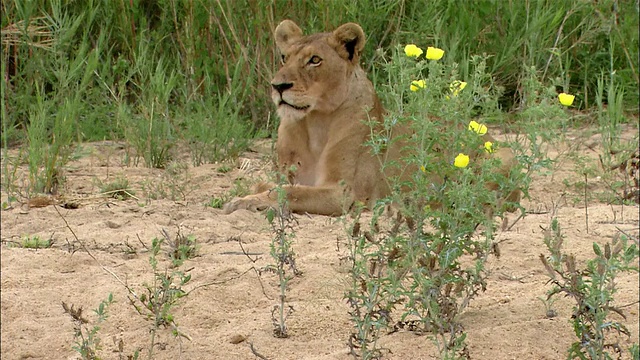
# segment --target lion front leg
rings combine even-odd
[[[292,212],[335,216],[343,214],[351,207],[354,198],[350,189],[338,185],[332,186],[318,186],[286,185],[281,187],[287,196],[288,207]],[[274,208],[278,206],[278,194],[274,186],[272,189],[240,198],[234,198],[224,206],[223,211],[228,214],[237,210],[244,209],[255,211],[259,211],[264,210],[270,207]]]

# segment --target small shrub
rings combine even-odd
[[[278,276],[279,291],[278,302],[273,308],[272,313],[272,320],[274,328],[273,332],[275,337],[280,338],[286,338],[289,336],[286,324],[287,319],[294,311],[293,306],[287,304],[287,299],[288,283],[293,277],[302,275],[302,272],[296,267],[295,256],[292,247],[292,241],[295,236],[294,226],[297,222],[294,216],[288,209],[288,204],[285,191],[280,185],[273,190],[277,192],[278,200],[278,209],[271,208],[266,210],[266,216],[274,235],[270,245],[270,254],[275,263],[262,269],[274,273]]]
[[[185,235],[182,233],[179,227],[176,236],[172,239],[166,230],[162,229],[162,231],[164,238],[169,247],[168,255],[174,267],[178,267],[182,265],[184,261],[195,257],[198,249],[197,241],[195,235]]]
[[[616,291],[615,279],[617,275],[625,271],[638,272],[638,261],[639,251],[636,243],[628,239],[626,235],[617,235],[611,242],[604,245],[604,250],[598,243],[593,243],[594,258],[587,261],[585,269],[579,268],[574,256],[561,252],[564,240],[558,220],[554,218],[545,233],[544,241],[550,255],[539,255],[553,286],[547,293],[547,301],[561,294],[575,300],[571,321],[577,340],[570,346],[567,359],[612,359],[612,352],[621,355],[623,350],[618,341],[620,335],[632,336],[625,325],[610,318],[613,313],[626,318],[621,310],[613,305]]]
[[[99,360],[98,352],[102,349],[101,340],[98,335],[101,325],[108,317],[108,308],[114,301],[111,292],[106,300],[102,301],[94,311],[98,318],[94,326],[90,327],[89,322],[83,315],[83,307],[74,308],[73,304],[69,305],[62,301],[62,306],[65,312],[71,317],[74,324],[74,338],[76,342],[73,349],[78,352],[83,360]]]
[[[242,179],[235,179],[232,187],[229,191],[218,197],[213,197],[204,205],[214,208],[222,208],[227,202],[236,197],[240,197],[248,195],[250,192],[249,185],[246,180]]]
[[[22,248],[37,249],[50,248],[54,243],[53,239],[43,240],[39,236],[35,235],[33,236],[23,236],[20,241],[20,245]]]
[[[142,189],[148,199],[169,199],[173,201],[185,201],[188,195],[193,192],[197,188],[190,173],[188,164],[174,161],[168,163],[165,170],[162,174],[159,179],[150,178],[144,181],[142,185]]]
[[[111,182],[99,184],[100,189],[100,193],[119,200],[126,200],[134,196],[135,192],[130,189],[128,179],[124,177],[118,177]]]
[[[151,322],[150,335],[150,342],[148,352],[148,359],[154,359],[155,339],[157,332],[160,328],[170,328],[175,337],[184,337],[188,339],[191,338],[180,330],[173,314],[173,309],[180,299],[181,299],[189,294],[183,288],[191,279],[191,275],[181,271],[175,270],[170,272],[166,270],[162,271],[158,269],[158,258],[164,239],[153,238],[152,242],[151,253],[149,260],[153,273],[153,280],[152,284],[144,283],[145,292],[139,295],[132,289],[128,287],[130,303],[142,317]]]

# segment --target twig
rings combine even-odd
[[[123,281],[113,272],[105,267],[91,252],[87,247],[77,236],[73,230],[68,223],[66,219],[60,212],[57,205],[53,205],[55,210],[64,222],[67,228],[72,234],[76,241],[80,244],[82,248],[101,268],[106,272],[116,279],[120,284],[124,286],[127,291],[135,298],[139,300],[138,295]]]
[[[253,354],[260,359],[264,360],[268,360],[268,358],[262,355],[256,351],[252,342],[248,342],[249,346],[250,349]]]
[[[631,239],[637,243],[638,244],[640,244],[640,242],[638,236],[636,236],[627,232],[623,230],[617,226],[616,225],[616,229],[625,235],[630,239]],[[637,229],[636,227],[635,229]]]
[[[254,266],[252,266],[249,270],[253,269],[255,272],[259,281],[262,291],[263,295],[269,300],[273,300],[273,298],[269,297],[267,294],[263,284],[261,280],[261,272]],[[261,258],[259,257],[254,258],[256,259],[252,259],[249,253],[245,251],[240,238],[239,237],[236,239],[240,246],[242,251],[249,260],[253,263],[254,263]]]
[[[238,238],[236,239],[241,249],[243,254],[253,263],[257,263],[255,262],[260,259],[257,255],[255,259],[250,256],[251,255],[255,255],[254,253],[248,252],[244,249],[242,242],[240,239],[241,238]]]
[[[586,229],[586,233],[589,233],[588,218],[588,204],[587,195],[588,181],[588,177],[586,173],[584,173],[585,181],[584,195],[585,213],[585,219]]]
[[[525,281],[523,279],[527,276],[523,276],[519,277],[507,274],[503,272],[501,272],[498,277],[503,280],[516,281],[521,283],[525,283]]]
[[[122,192],[126,194],[128,196],[139,201],[141,200],[135,196],[125,189],[117,189],[115,190],[107,191],[100,193],[104,195],[105,195]]]
[[[213,285],[218,285],[226,283],[232,280],[238,279],[253,269],[255,269],[252,267],[237,275],[224,280],[215,281],[199,285],[195,287],[188,292],[187,291],[187,295],[195,290],[199,288],[205,287]]]
[[[640,303],[640,300],[639,300],[623,305],[616,307],[618,308],[623,308],[627,307]]]
[[[253,252],[235,251],[225,251],[218,254],[223,255],[247,255],[259,256],[264,254],[260,252]]]
[[[562,31],[567,20],[573,13],[574,9],[571,9],[571,10],[567,12],[560,25],[558,29],[554,43],[552,49],[557,49],[557,45],[559,41],[562,34]],[[548,59],[544,69],[543,74],[541,78],[544,79],[548,70],[550,64],[554,54],[554,51],[551,51],[551,53]]]
[[[506,229],[506,231],[510,231],[516,223],[520,220],[525,217],[526,212],[521,212],[521,213],[518,218],[516,218],[512,224]]]

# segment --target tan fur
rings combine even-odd
[[[386,174],[382,174],[381,164],[390,160],[396,160],[402,158],[400,142],[378,157],[371,155],[371,149],[363,144],[369,137],[372,129],[365,121],[370,120],[376,130],[382,120],[383,109],[371,83],[359,64],[360,55],[365,43],[365,35],[360,26],[354,23],[344,24],[332,32],[303,36],[302,30],[292,21],[284,19],[275,30],[276,44],[283,57],[283,64],[272,80],[272,97],[281,121],[278,131],[277,150],[279,172],[287,175],[290,185],[284,185],[290,209],[295,212],[329,215],[344,214],[356,200],[370,207],[378,200],[390,194],[387,177],[401,175],[397,167],[386,169]],[[239,209],[259,210],[277,206],[277,193],[273,190],[274,184],[261,184],[256,194],[232,200],[223,207],[226,214]],[[497,154],[510,164],[514,157],[509,149],[499,150],[507,150],[508,154]],[[408,173],[416,169],[404,169]]]

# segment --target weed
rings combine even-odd
[[[144,284],[146,292],[138,295],[133,290],[128,288],[130,294],[129,299],[131,304],[139,314],[149,321],[151,321],[150,335],[150,340],[148,352],[148,359],[154,359],[155,338],[160,327],[167,328],[171,328],[173,334],[176,338],[183,337],[190,339],[190,337],[182,332],[175,321],[172,309],[180,299],[188,295],[188,293],[182,289],[191,279],[191,275],[185,273],[181,271],[160,271],[158,268],[158,256],[164,239],[153,238],[152,242],[151,253],[149,260],[154,276],[152,284]]]
[[[125,177],[118,177],[112,181],[108,183],[99,183],[100,193],[119,200],[126,200],[134,196],[135,192],[130,189],[128,179]]]
[[[206,206],[216,209],[221,209],[228,200],[223,199],[225,198],[215,197],[211,197],[209,201],[210,202],[205,203],[205,207]]]
[[[513,146],[519,162],[509,173],[500,172],[500,162],[491,156],[477,156],[475,150],[484,147],[475,127],[490,132],[492,122],[500,123],[502,116],[498,103],[502,90],[487,71],[486,58],[472,55],[467,63],[415,60],[399,55],[401,50],[392,52],[391,60],[383,60],[383,67],[389,78],[383,94],[389,113],[381,127],[372,127],[371,138],[368,143],[373,154],[382,156],[395,139],[389,136],[395,125],[410,126],[416,135],[407,140],[412,151],[405,156],[404,162],[420,169],[407,180],[389,179],[394,195],[377,203],[368,226],[361,225],[359,212],[348,229],[350,235],[351,285],[345,296],[351,308],[350,313],[355,329],[349,341],[352,354],[368,358],[379,358],[385,351],[377,346],[377,339],[386,330],[391,332],[407,330],[430,334],[443,359],[463,359],[471,357],[465,342],[466,334],[457,318],[471,300],[486,289],[486,260],[496,248],[493,242],[496,227],[495,216],[502,217],[505,208],[520,208],[523,217],[525,211],[516,203],[510,203],[513,190],[521,190],[526,197],[531,174],[551,168],[552,162],[547,155],[548,146],[558,145],[558,135],[549,135],[549,128],[565,131],[570,116],[558,101],[555,86],[543,86],[535,67],[529,67],[524,78],[520,115],[525,136],[510,143],[498,143],[503,147]],[[398,209],[388,227],[381,227],[383,210],[392,204]],[[553,300],[545,300],[548,316],[554,316]],[[385,164],[386,168],[407,171],[401,164]],[[468,82],[467,86],[451,91],[451,86],[462,81]],[[408,87],[423,78],[426,86]],[[467,69],[466,78],[461,78],[459,68]],[[467,123],[469,118],[477,119],[476,124]],[[486,188],[492,184],[497,193]]]
[[[603,250],[597,243],[593,243],[594,258],[588,260],[584,269],[579,268],[575,257],[561,252],[564,240],[558,220],[554,218],[545,232],[544,242],[550,254],[549,257],[541,254],[540,258],[554,287],[547,294],[547,300],[561,294],[571,298],[575,301],[571,321],[576,336],[578,340],[571,345],[567,355],[569,359],[612,359],[611,351],[620,355],[622,351],[618,335],[632,336],[624,324],[610,318],[613,313],[626,318],[621,309],[613,305],[616,291],[615,279],[618,274],[627,271],[638,272],[637,261],[639,254],[637,244],[629,240],[626,235],[617,235],[610,243],[606,243]]]
[[[633,360],[637,360],[640,359],[640,348],[638,344],[636,343],[634,343],[629,349],[629,351],[631,355]]]
[[[190,173],[188,164],[175,161],[171,161],[159,179],[148,179],[143,182],[142,189],[148,199],[161,199],[165,198],[174,201],[185,201],[188,195],[196,189]]]
[[[145,293],[138,294],[134,289],[122,280],[112,271],[103,266],[87,247],[77,236],[67,221],[55,206],[58,214],[81,247],[103,270],[111,275],[127,290],[129,303],[133,306],[137,313],[152,324],[150,328],[150,344],[148,350],[148,360],[154,359],[154,352],[156,335],[160,327],[171,328],[172,333],[179,341],[183,337],[191,341],[190,336],[181,331],[172,314],[172,309],[180,299],[189,295],[183,288],[191,280],[191,276],[182,271],[176,270],[170,272],[166,269],[162,271],[158,269],[159,256],[164,239],[153,238],[149,260],[153,273],[153,284],[144,283]],[[62,304],[72,317],[77,317],[79,322],[86,324],[87,322],[81,318],[82,309],[77,310]],[[94,354],[99,343],[94,336],[88,345],[91,350],[88,354]],[[101,304],[98,315],[104,315],[101,321],[106,319],[105,305]],[[126,357],[130,359],[137,359],[140,351],[136,350],[134,355]],[[122,356],[123,344],[120,340],[117,348]],[[111,294],[107,302],[112,303]],[[95,331],[87,333],[95,335],[97,327]],[[162,234],[168,238],[166,231]],[[94,356],[89,359],[98,359]]]
[[[70,153],[72,121],[67,114],[62,113],[56,116],[56,120],[63,120],[53,125],[54,131],[58,133],[49,134],[47,129],[50,125],[48,123],[50,104],[45,103],[43,95],[37,86],[38,94],[35,108],[30,114],[30,120],[27,128],[28,138],[28,151],[30,192],[41,192],[57,194],[58,188],[63,180],[62,173],[62,167],[66,162]],[[69,104],[64,110],[69,111]]]
[[[233,184],[233,188],[221,196],[217,197],[213,197],[204,205],[214,208],[221,208],[230,200],[236,197],[242,197],[250,194],[249,185],[246,180],[242,179],[236,179]]]
[[[55,110],[69,97],[77,111],[69,120],[75,123],[74,136],[79,139],[126,138],[134,157],[143,157],[148,166],[161,167],[171,158],[173,146],[184,139],[191,148],[193,165],[219,157],[232,156],[246,146],[246,139],[254,134],[252,126],[269,127],[267,112],[271,105],[268,88],[261,86],[273,71],[275,54],[271,37],[276,19],[292,18],[307,19],[303,27],[313,30],[325,29],[356,18],[367,32],[370,46],[364,50],[363,59],[370,59],[368,72],[373,72],[375,82],[383,84],[389,73],[377,65],[392,44],[406,43],[418,34],[431,34],[427,40],[444,49],[464,65],[474,54],[489,53],[488,70],[506,90],[500,101],[507,110],[520,105],[529,66],[535,66],[542,80],[559,79],[565,88],[581,89],[578,98],[585,107],[594,106],[599,76],[604,73],[607,83],[629,95],[622,101],[625,108],[637,112],[636,98],[638,93],[638,58],[633,56],[638,40],[638,18],[636,2],[611,0],[588,2],[576,0],[560,2],[469,2],[461,5],[442,0],[435,1],[428,7],[402,1],[379,4],[370,0],[357,0],[348,4],[303,2],[284,7],[273,1],[241,2],[169,2],[163,6],[139,2],[91,2],[89,6],[39,0],[27,6],[14,2],[3,4],[1,21],[2,25],[2,141],[3,147],[24,141],[32,107],[41,95]],[[463,65],[459,71],[467,78],[471,69]]]
[[[108,308],[114,301],[111,292],[106,300],[102,301],[94,311],[98,318],[95,324],[91,328],[88,321],[83,315],[83,311],[82,307],[76,308],[72,305],[68,305],[63,300],[62,305],[64,312],[71,317],[74,324],[74,335],[75,343],[74,350],[78,352],[83,360],[99,360],[98,352],[102,349],[101,340],[98,335],[101,325],[108,317]]]
[[[639,204],[640,204],[640,153],[637,149],[633,149],[626,151],[622,150],[618,152],[611,152],[612,155],[616,156],[616,162],[610,166],[610,170],[618,170],[622,178],[622,187],[623,191],[620,197],[624,200],[632,200]],[[638,144],[638,139],[636,138],[634,143]]]
[[[162,233],[166,242],[169,247],[169,257],[174,267],[178,267],[182,265],[184,261],[195,257],[198,249],[197,239],[194,235],[183,235],[179,226],[177,232],[173,240],[165,229],[162,229]]]
[[[190,113],[185,116],[183,137],[189,146],[193,165],[197,166],[206,162],[211,163],[227,158],[236,157],[240,152],[248,147],[252,128],[240,119],[241,108],[233,106],[233,102],[248,97],[248,89],[242,86],[243,78],[248,75],[242,72],[245,67],[244,61],[240,60],[235,66],[230,82],[225,90],[219,92],[215,102],[208,102],[202,101],[191,105]],[[221,172],[230,168],[223,166]],[[249,77],[254,77],[250,72]]]
[[[9,204],[15,200],[16,196],[19,191],[18,186],[19,177],[18,175],[18,171],[24,151],[20,150],[19,154],[15,157],[10,156],[8,151],[6,148],[2,150],[2,183],[0,184],[5,193],[7,193],[9,198]]]
[[[598,155],[599,161],[594,161],[594,157],[576,152],[569,153],[567,157],[573,161],[575,173],[584,175],[582,179],[572,181],[568,178],[563,180],[564,185],[570,190],[578,194],[583,194],[586,190],[590,190],[586,196],[588,200],[594,199],[604,203],[613,204],[640,203],[640,176],[638,170],[638,152],[637,147],[638,141],[637,136],[634,140],[628,141],[616,140],[617,145],[608,151],[602,146],[592,149]],[[603,185],[599,188],[594,188],[593,184],[590,179],[595,179],[599,183]]]
[[[217,172],[224,174],[230,172],[232,169],[232,167],[226,164],[222,164],[217,170]]]
[[[473,57],[468,66],[473,69],[465,90],[452,91],[450,84],[460,81],[457,64],[446,65],[439,62],[406,58],[398,48],[385,65],[391,80],[386,84],[389,113],[380,128],[374,127],[368,144],[375,155],[383,156],[390,143],[398,140],[389,136],[395,125],[410,126],[416,135],[407,140],[412,151],[405,155],[404,162],[420,170],[403,180],[391,178],[392,196],[377,203],[368,226],[361,226],[358,214],[350,228],[351,285],[345,296],[351,308],[350,314],[356,328],[349,341],[352,353],[366,359],[382,357],[384,350],[377,347],[377,339],[386,330],[392,332],[405,329],[429,335],[444,359],[469,358],[464,330],[457,317],[473,298],[486,289],[486,272],[484,265],[492,251],[495,225],[492,213],[501,216],[503,206],[519,206],[505,201],[515,189],[526,189],[527,185],[518,166],[508,174],[499,170],[500,160],[484,156],[475,149],[484,149],[487,145],[477,131],[469,127],[468,119],[476,113],[487,119],[499,115],[497,100],[500,90],[486,72],[485,58]],[[379,225],[390,221],[381,219],[385,209],[393,203],[397,210],[387,229]],[[414,79],[423,79],[430,86],[408,90]],[[392,170],[402,164],[390,163],[383,165]],[[477,123],[473,126],[487,130],[487,125]],[[456,154],[468,160],[459,164]],[[494,183],[495,192],[487,187]],[[494,146],[509,146],[502,142]],[[481,209],[490,209],[487,214]]]
[[[286,320],[294,311],[293,306],[287,304],[287,297],[288,283],[293,277],[302,275],[302,272],[296,267],[295,258],[295,254],[292,248],[292,241],[295,236],[294,226],[297,222],[293,214],[288,209],[285,189],[279,186],[274,189],[278,198],[278,209],[271,208],[267,210],[266,216],[274,234],[270,247],[271,249],[270,254],[275,264],[267,266],[262,270],[275,273],[278,278],[279,289],[280,293],[278,298],[279,302],[272,308],[272,320],[274,328],[274,336],[278,338],[286,338],[289,336],[286,324]]]
[[[50,248],[54,243],[53,239],[44,240],[36,235],[31,236],[23,236],[20,241],[20,245],[22,248],[37,249]]]
[[[348,342],[351,353],[354,357],[360,356],[364,359],[374,359],[382,357],[382,350],[378,348],[377,341],[383,331],[392,326],[391,311],[394,307],[396,299],[391,295],[388,300],[384,295],[388,284],[395,279],[393,272],[386,272],[385,267],[388,258],[385,254],[385,239],[381,239],[368,231],[361,232],[360,211],[358,211],[350,230],[349,257],[351,264],[349,272],[350,286],[345,296],[351,309],[349,313],[356,331],[351,334]],[[375,219],[371,221],[375,224]]]

